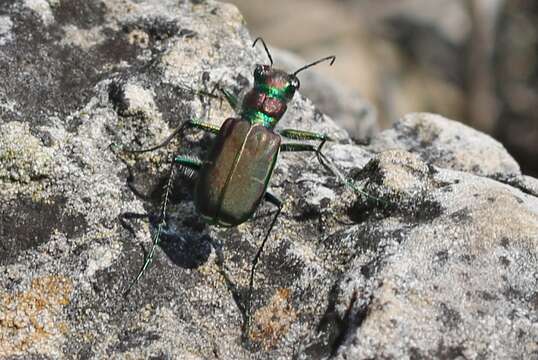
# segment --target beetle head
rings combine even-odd
[[[259,40],[261,42],[270,61],[270,65],[257,65],[254,72],[254,84],[256,88],[265,89],[269,89],[269,92],[278,99],[286,103],[292,99],[295,92],[300,86],[300,82],[297,76],[298,73],[321,62],[329,60],[331,66],[335,60],[335,56],[329,56],[318,60],[312,63],[306,65],[300,68],[290,75],[284,71],[276,69],[273,69],[273,60],[265,41],[259,36],[254,42],[252,46],[254,47]]]
[[[300,68],[291,74],[281,70],[273,68],[273,60],[269,51],[263,39],[258,38],[253,42],[254,47],[259,40],[263,45],[271,65],[256,65],[254,72],[254,87],[245,96],[243,100],[243,115],[252,122],[260,122],[269,127],[273,128],[287,110],[287,105],[294,95],[300,84],[297,74],[302,71],[321,62],[330,60],[331,66],[336,58],[332,56],[321,59]]]
[[[299,79],[293,74],[289,74],[284,71],[274,68],[270,65],[257,65],[254,71],[254,86],[257,88],[267,89],[278,97],[281,101],[288,102],[292,99],[296,91],[300,86]]]

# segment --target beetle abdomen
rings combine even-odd
[[[207,221],[225,226],[233,226],[248,220],[259,204],[264,194],[278,154],[280,143],[280,136],[259,124],[252,125],[246,120],[231,118],[224,122],[206,161],[200,171],[195,191],[195,201],[198,211],[205,217]]]

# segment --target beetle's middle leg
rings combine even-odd
[[[200,169],[202,165],[202,161],[196,157],[181,155],[175,157],[174,162],[179,167],[183,170],[183,174],[190,178],[192,178],[196,172]]]
[[[245,309],[245,317],[244,338],[247,339],[249,334],[251,318],[251,309],[253,288],[255,271],[257,264],[262,253],[265,245],[276,222],[277,218],[281,212],[283,205],[281,200],[277,197],[269,192],[266,192],[264,196],[264,200],[272,204],[278,208],[272,220],[268,230],[263,240],[254,257],[252,262],[249,280],[249,288],[247,296],[247,303]]]
[[[332,161],[321,152],[321,149],[324,144],[329,138],[322,139],[316,138],[310,138],[307,140],[319,140],[321,141],[320,145],[316,146],[304,143],[285,143],[280,145],[280,151],[289,151],[296,152],[307,151],[316,153],[316,155],[320,164],[335,176],[345,185],[355,192],[361,195],[374,200],[378,202],[385,203],[383,200],[369,194],[361,188],[358,187],[354,182],[347,179],[338,168],[334,165]],[[298,130],[287,130],[290,131],[295,131],[303,133],[308,133]],[[314,135],[325,136],[322,134],[310,133]]]
[[[317,150],[294,150],[290,148],[290,150],[286,150],[280,149],[286,151],[313,151],[320,152],[326,141],[331,141],[332,139],[327,136],[327,135],[323,133],[311,132],[302,130],[292,129],[284,129],[277,132],[282,136],[286,138],[297,140],[311,140],[320,142],[316,149]],[[288,145],[287,143],[283,145]],[[298,145],[303,145],[302,143]]]
[[[156,231],[152,238],[152,246],[149,252],[145,256],[143,265],[135,279],[131,283],[125,292],[124,296],[128,295],[134,285],[136,285],[147,269],[152,262],[155,251],[160,242],[161,234],[163,230],[166,225],[166,215],[169,198],[171,192],[175,169],[174,163],[170,164],[170,169],[167,183],[166,184],[161,204],[161,208],[159,222]]]
[[[280,145],[280,151],[306,151],[315,152],[319,162],[325,167],[327,167],[324,161],[325,156],[321,152],[322,148],[326,142],[331,140],[326,134],[294,129],[284,129],[278,132],[283,137],[296,140],[306,140],[319,141],[319,143],[316,147],[311,144],[299,143],[285,143]]]
[[[326,140],[321,140],[320,144],[316,146],[312,144],[302,143],[284,143],[280,145],[280,152],[311,152],[315,153],[321,165],[323,166],[333,173],[335,173],[332,168],[327,165],[329,161],[321,151],[321,149],[324,144]],[[336,173],[335,175],[339,177]]]

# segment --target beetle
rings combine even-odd
[[[291,74],[273,67],[273,59],[263,39],[257,37],[252,46],[261,41],[271,65],[255,65],[253,86],[244,98],[237,117],[227,118],[221,127],[195,120],[187,121],[174,130],[166,139],[156,146],[140,150],[127,150],[128,152],[139,153],[153,151],[166,145],[187,128],[202,130],[217,135],[206,159],[202,161],[194,157],[181,155],[174,158],[173,164],[197,174],[194,190],[194,203],[197,211],[207,223],[225,227],[236,226],[250,219],[262,201],[266,200],[277,208],[264,238],[253,259],[250,271],[249,288],[246,308],[247,330],[249,318],[254,276],[257,263],[282,208],[282,201],[267,190],[279,153],[283,151],[309,151],[317,153],[319,161],[323,164],[324,157],[321,150],[326,141],[331,140],[325,134],[293,129],[273,130],[286,111],[287,105],[301,85],[296,74],[319,63],[327,61],[332,65],[336,56],[328,56],[303,66]],[[173,180],[173,165],[164,193],[159,223],[153,237],[152,247],[145,257],[143,265],[138,274],[128,287],[126,295],[138,281],[151,263],[166,223],[166,210]],[[239,99],[225,90],[221,90],[225,98],[234,109],[238,109]],[[308,143],[282,143],[282,138],[319,141],[318,146]]]

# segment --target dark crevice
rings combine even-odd
[[[354,314],[353,309],[354,305],[357,300],[357,291],[355,290],[352,295],[345,313],[343,318],[339,322],[339,333],[332,345],[331,354],[330,356],[333,357],[337,354],[338,349],[342,346],[347,338],[352,328],[358,328],[363,321],[366,316],[366,312],[365,309]]]
[[[354,289],[343,317],[340,317],[336,309],[336,305],[338,301],[338,293],[341,288],[340,283],[336,283],[329,292],[329,304],[317,327],[317,334],[325,333],[324,339],[309,346],[304,352],[312,358],[318,359],[336,356],[339,350],[348,340],[361,326],[367,316],[369,307],[373,299],[373,293],[366,298],[359,298],[359,293],[357,289]],[[378,256],[367,263],[360,268],[360,273],[365,279],[369,279],[375,276],[379,269],[380,257]],[[344,282],[350,279],[345,279]]]
[[[499,182],[513,187],[519,190],[525,194],[528,195],[535,197],[538,197],[538,193],[530,189],[524,185],[522,177],[524,175],[516,176],[512,176],[508,177],[501,174],[497,174],[499,175],[490,176],[491,179]]]

